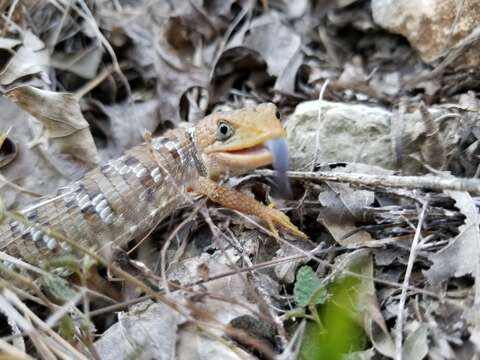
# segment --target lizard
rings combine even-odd
[[[189,193],[200,194],[225,207],[256,216],[265,222],[276,235],[278,226],[298,237],[306,238],[305,234],[298,229],[283,212],[270,206],[264,205],[243,192],[221,185],[219,181],[228,176],[242,174],[275,161],[276,150],[270,151],[267,144],[273,141],[284,145],[269,148],[282,148],[284,157],[286,132],[282,126],[273,103],[265,103],[236,110],[215,112],[205,117],[192,126],[169,130],[162,136],[153,138],[128,150],[121,156],[87,172],[81,178],[28,206],[20,212],[26,222],[9,219],[0,224],[0,251],[35,265],[41,264],[46,260],[65,255],[75,255],[75,250],[67,243],[48,235],[43,229],[52,228],[64,237],[100,254],[107,256],[112,246],[124,247],[127,243],[148,233],[152,227],[181,207],[193,200]]]

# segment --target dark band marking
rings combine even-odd
[[[81,213],[85,215],[83,216],[90,218],[90,216],[96,213],[95,209],[92,205],[88,205],[88,206],[81,209]]]
[[[187,134],[189,139],[192,144],[192,149],[190,152],[192,157],[194,161],[195,166],[200,176],[207,176],[207,170],[204,164],[199,157],[199,154],[198,149],[196,145],[195,134],[195,128],[191,128],[187,129]]]
[[[70,209],[76,207],[76,200],[74,199],[72,200],[70,200],[65,203],[65,206]]]
[[[165,137],[161,137],[154,139],[154,140],[152,144],[155,150],[157,150],[157,151],[167,143],[167,142],[171,140]]]
[[[15,236],[19,232],[21,228],[20,224],[16,221],[11,221],[9,224],[12,235]]]
[[[132,167],[133,167],[139,163],[139,160],[136,158],[132,156],[127,156],[129,157],[126,157],[124,161],[123,161],[125,165]]]
[[[168,141],[164,146],[169,152],[174,159],[177,160],[180,158],[179,147],[177,142],[172,140],[170,141]]]
[[[27,215],[27,220],[31,221],[35,221],[37,219],[38,215],[37,209],[33,209],[35,210],[31,210]]]

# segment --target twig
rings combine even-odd
[[[168,285],[167,270],[167,252],[172,241],[176,237],[178,233],[188,222],[192,221],[201,208],[206,202],[203,201],[196,205],[187,218],[182,221],[174,230],[169,236],[162,247],[160,255],[161,257],[161,275],[162,279],[163,287],[166,293],[169,294],[170,290]]]
[[[8,358],[20,360],[32,360],[35,359],[31,357],[18,349],[14,346],[5,341],[0,339],[0,349],[4,355]]]
[[[331,263],[320,258],[315,254],[303,249],[275,234],[274,234],[268,229],[251,219],[248,215],[235,211],[240,216],[252,224],[265,233],[281,242],[283,244],[292,248],[309,260],[313,260],[329,269],[338,270],[338,266]],[[438,299],[440,302],[449,304],[457,308],[465,310],[467,307],[459,302],[445,297],[435,292],[411,286],[407,286],[407,289],[423,295]],[[355,277],[357,278],[392,287],[399,289],[404,287],[403,285],[396,282],[360,274],[356,272],[348,270],[342,270],[343,274]],[[363,246],[359,246],[358,249],[364,248]],[[349,249],[354,249],[353,247],[349,247]]]
[[[315,145],[315,149],[313,161],[311,166],[311,170],[312,172],[315,168],[318,160],[318,154],[320,146],[320,124],[323,117],[324,110],[323,109],[323,103],[322,103],[324,95],[330,81],[331,80],[327,79],[322,86],[319,94],[318,103],[319,104],[318,108],[317,121],[317,125]]]
[[[3,184],[10,187],[15,190],[26,195],[28,195],[34,197],[41,197],[42,195],[38,193],[25,188],[14,183],[5,178],[4,176],[0,174],[0,186]]]
[[[428,175],[422,176],[406,176],[384,175],[376,175],[330,171],[305,172],[297,171],[288,171],[287,176],[293,179],[345,182],[355,185],[416,189],[442,191],[445,190],[453,190],[480,193],[480,180],[472,178],[461,178],[452,176],[444,177]],[[255,174],[266,176],[275,176],[275,172],[271,170],[256,170]]]
[[[80,99],[99,85],[109,76],[116,71],[116,65],[112,64],[103,69],[95,78],[86,83],[81,87],[75,91],[75,98]],[[118,64],[118,67],[123,70],[129,66],[128,62],[123,61]]]
[[[424,220],[428,204],[428,200],[424,202],[424,203],[414,237],[410,250],[409,258],[406,270],[404,279],[399,303],[398,307],[397,322],[396,327],[397,335],[395,341],[395,360],[402,360],[403,327],[404,311],[404,306],[405,308],[407,290],[409,286],[409,282],[411,275],[416,255],[416,252],[419,240],[421,236],[421,230]]]

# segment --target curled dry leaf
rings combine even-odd
[[[80,52],[76,52],[73,54],[66,53],[58,51],[52,55],[52,64],[55,68],[71,72],[84,78],[91,79],[95,77],[101,62],[104,51],[100,44],[96,44],[87,48]]]
[[[267,70],[270,75],[277,77],[275,85],[275,89],[288,93],[293,93],[295,88],[295,79],[298,69],[302,63],[303,57],[300,50],[301,44],[301,39],[299,35],[290,28],[284,25],[280,21],[262,17],[253,22],[245,39],[243,45],[260,53],[267,64]]]
[[[18,151],[16,143],[9,137],[9,130],[5,133],[0,133],[0,168],[1,168],[9,164],[17,155]]]
[[[50,64],[50,56],[48,50],[42,41],[30,31],[26,31],[24,34],[22,45],[4,68],[0,72],[0,85],[7,85],[22,77],[42,72],[47,71]],[[4,39],[0,42],[0,46],[11,49],[15,42],[15,40],[9,39]]]
[[[89,130],[89,125],[82,115],[77,98],[71,94],[67,93],[60,93],[42,90],[29,86],[21,86],[9,90],[6,95],[14,101],[19,106],[31,114],[42,123],[47,132],[49,138],[62,152],[70,155],[90,165],[98,164],[99,160],[99,156],[92,136]]]
[[[414,360],[421,360],[427,355],[429,350],[428,341],[428,326],[423,323],[418,325],[418,327],[407,336],[403,345],[402,356],[403,359]]]
[[[259,359],[249,354],[243,349],[237,345],[233,344],[228,344],[222,343],[219,338],[211,338],[202,333],[195,324],[190,324],[182,328],[180,336],[177,346],[177,359],[188,360],[209,360],[213,359],[232,360],[242,359],[251,360]]]
[[[130,358],[141,359],[171,359],[175,358],[178,327],[185,322],[185,318],[177,312],[162,303],[156,303],[146,302],[134,306],[128,313],[120,313],[118,322],[106,331],[102,337],[95,344],[97,350],[102,360],[109,360]]]
[[[425,275],[430,282],[434,284],[447,280],[451,277],[460,277],[469,274],[475,276],[479,273],[480,239],[480,229],[479,231],[480,217],[479,210],[471,196],[467,192],[453,191],[445,191],[445,193],[455,200],[456,206],[466,218],[464,224],[458,228],[460,232],[446,247],[429,257],[433,263],[429,270],[425,272]],[[476,278],[476,283],[480,280]],[[476,284],[477,288],[480,285]]]
[[[120,153],[135,145],[143,141],[143,134],[145,130],[153,133],[159,124],[159,114],[157,100],[152,100],[154,99],[141,102],[116,104],[111,106],[103,105],[99,103],[95,104],[99,111],[103,112],[110,122],[109,128],[111,137],[115,147]]]
[[[324,207],[320,212],[318,219],[327,229],[334,239],[340,244],[346,246],[364,244],[372,240],[370,234],[364,230],[361,230],[354,224],[361,219],[364,208],[370,205],[374,202],[374,192],[363,190],[354,190],[347,184],[341,184],[328,182],[328,189],[319,194],[319,201]]]
[[[300,259],[285,262],[275,265],[274,270],[276,276],[281,282],[289,284],[293,283],[295,280],[295,271],[300,265],[305,263],[308,261],[307,258],[298,258]],[[298,255],[298,247],[304,251],[310,251],[315,247],[312,243],[302,240],[300,241],[292,242],[288,244],[281,244],[280,248],[276,251],[275,255],[274,260],[288,257]],[[290,245],[293,243],[294,246]]]
[[[230,276],[210,281],[203,286],[196,289],[200,292],[203,288],[210,294],[214,294],[224,297],[225,301],[206,298],[201,304],[197,304],[198,308],[207,312],[218,321],[225,324],[229,323],[234,318],[245,315],[255,315],[254,311],[257,311],[257,305],[251,303],[248,294],[248,285],[245,278],[240,274]],[[172,264],[169,277],[169,281],[177,281],[183,285],[187,285],[196,281],[203,276],[202,269],[211,277],[232,271],[228,259],[229,255],[233,262],[236,257],[233,252],[228,251],[225,255],[212,256],[207,254],[185,260],[177,264]],[[223,335],[223,332],[218,332],[219,337]]]
[[[237,359],[240,352],[247,359],[252,358],[234,344],[226,346],[220,342],[215,337],[219,338],[225,335],[222,329],[218,327],[218,323],[226,325],[236,318],[248,315],[257,318],[258,305],[251,302],[251,296],[248,280],[241,274],[236,274],[207,282],[192,289],[199,295],[205,293],[205,297],[200,301],[192,304],[198,317],[200,313],[205,320],[210,319],[215,321],[216,325],[208,328],[212,338],[207,337],[199,331],[195,324],[190,324],[181,328],[178,334],[177,350],[179,359]],[[171,265],[169,272],[169,280],[185,285],[192,283],[205,276],[212,277],[232,271],[231,264],[239,259],[233,250],[229,250],[224,253],[211,255],[204,254]]]

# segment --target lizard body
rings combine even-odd
[[[25,217],[25,222],[8,219],[0,227],[0,251],[38,265],[44,259],[70,254],[75,251],[68,245],[46,234],[42,229],[52,228],[66,238],[106,256],[113,245],[123,247],[130,241],[143,235],[175,210],[191,202],[188,192],[192,191],[205,195],[214,201],[228,207],[259,216],[275,231],[275,225],[280,225],[297,236],[305,237],[289,220],[287,216],[275,209],[268,207],[237,191],[220,186],[215,181],[225,175],[242,173],[272,163],[272,155],[264,146],[265,142],[285,137],[285,133],[275,113],[276,107],[271,104],[262,104],[257,106],[229,112],[214,113],[201,120],[194,126],[188,129],[180,128],[169,131],[165,135],[130,149],[122,156],[88,172],[80,179],[24,209],[21,213]]]

